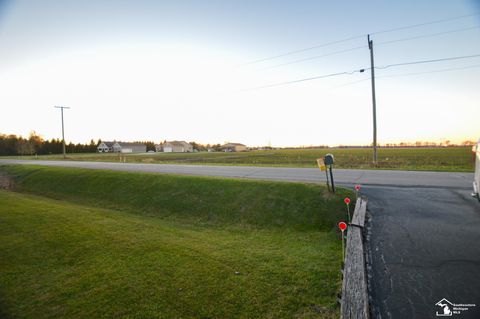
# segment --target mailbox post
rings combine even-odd
[[[317,161],[317,163],[321,171],[325,171],[326,177],[326,182],[328,191],[330,191],[329,180],[328,176],[328,172],[327,167],[326,167],[324,158],[318,158]]]
[[[333,154],[326,154],[324,158],[324,162],[326,166],[327,165],[329,169],[331,182],[332,188],[332,192],[335,193],[335,187],[334,183],[332,167],[334,163],[334,158]]]

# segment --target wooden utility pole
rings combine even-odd
[[[65,160],[66,156],[66,150],[64,134],[64,127],[63,110],[65,109],[69,109],[69,107],[59,106],[55,106],[55,108],[59,108],[61,109],[61,113],[62,129],[62,134],[63,152],[63,157]]]
[[[373,164],[377,165],[377,134],[376,113],[376,107],[375,84],[374,61],[373,45],[373,41],[369,39],[371,38],[369,34],[367,37],[370,52],[371,70],[371,81],[372,93],[373,115]]]

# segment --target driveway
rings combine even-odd
[[[363,193],[369,197],[368,207],[371,217],[367,225],[366,237],[367,255],[369,262],[369,286],[373,318],[437,318],[436,311],[442,313],[442,308],[434,305],[443,298],[455,304],[477,304],[460,314],[454,314],[452,318],[480,318],[480,203],[471,197],[468,190],[449,188],[409,188],[387,187],[365,187]]]

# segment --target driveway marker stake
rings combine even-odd
[[[347,228],[347,224],[344,222],[340,222],[338,225],[339,229],[341,230],[342,236],[342,264],[345,260],[345,256],[344,239],[344,232]]]
[[[356,201],[358,198],[358,194],[360,190],[361,186],[357,184],[357,185],[354,186],[356,197]]]
[[[350,224],[351,223],[350,218],[349,208],[350,200],[347,196],[344,200],[344,201],[347,206],[347,207],[348,223]]]

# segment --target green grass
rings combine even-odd
[[[473,156],[470,147],[451,147],[447,148],[380,148],[378,152],[378,166],[372,166],[372,150],[360,148],[301,149],[256,151],[233,153],[208,153],[204,152],[196,153],[164,153],[142,154],[123,154],[127,162],[140,163],[165,163],[188,164],[231,165],[272,166],[303,167],[316,167],[316,159],[328,153],[332,153],[335,157],[337,168],[372,169],[370,168],[387,169],[472,172],[474,168]],[[68,154],[68,160],[118,162],[120,159],[118,154],[100,154]],[[53,160],[63,160],[63,155],[47,155],[38,157],[38,159]],[[14,158],[32,159],[36,157],[28,156]]]
[[[266,227],[291,227],[299,229],[319,230],[330,230],[342,215],[337,212],[342,204],[340,199],[351,192],[339,188],[336,198],[326,199],[330,196],[324,187],[312,184],[247,180],[145,173],[138,173],[71,168],[15,165],[6,165],[0,168],[15,179],[17,190],[69,201],[131,212],[173,220],[210,225],[236,225]]]
[[[0,191],[0,318],[109,318],[113,317],[136,318],[338,318],[336,296],[341,286],[339,237],[334,226],[345,214],[342,198],[349,192],[342,190],[338,196],[329,196],[321,186],[303,184],[129,173],[78,169],[14,166],[0,166],[0,172],[14,178],[14,191]]]

